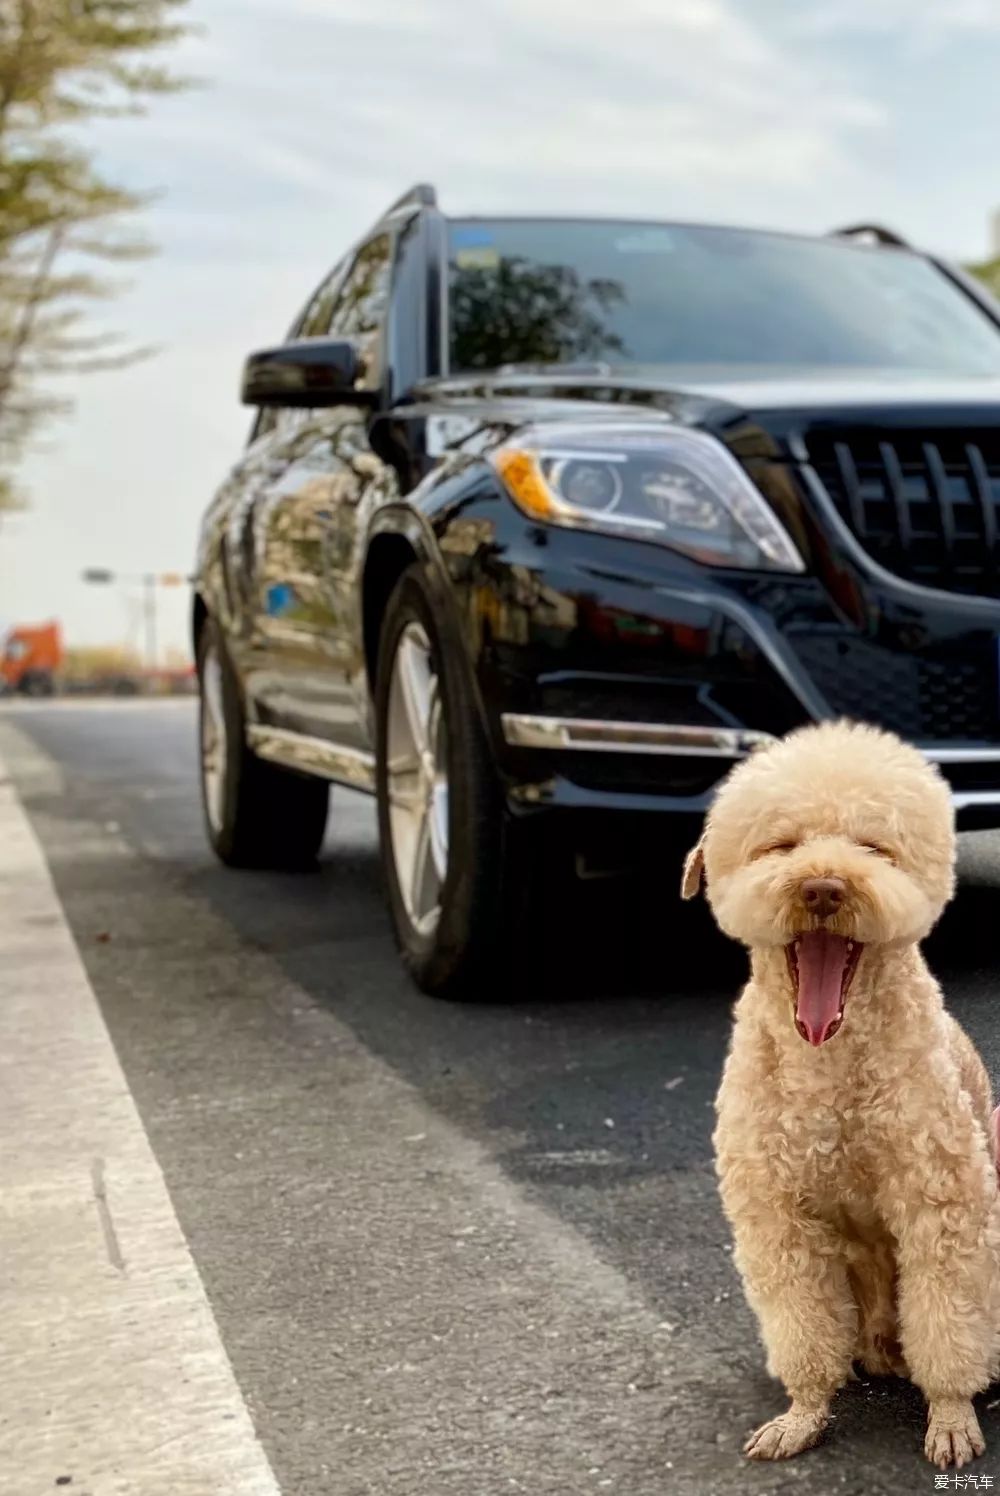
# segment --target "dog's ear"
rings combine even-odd
[[[681,885],[681,897],[685,900],[692,899],[699,891],[704,877],[704,836],[687,854],[684,864]]]

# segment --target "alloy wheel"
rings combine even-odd
[[[442,892],[447,871],[449,826],[448,811],[447,737],[440,683],[427,634],[420,622],[412,621],[403,629],[397,644],[389,686],[386,744],[386,769],[390,835],[396,877],[405,911],[415,931],[425,937],[432,935],[440,919]]]
[[[200,747],[206,812],[212,831],[218,833],[222,827],[224,814],[227,738],[223,696],[222,665],[216,648],[210,645],[203,657],[201,679]]]

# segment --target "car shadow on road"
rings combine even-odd
[[[710,1167],[710,1110],[727,1046],[731,1004],[746,977],[746,953],[717,933],[704,900],[682,905],[676,893],[676,868],[660,879],[591,881],[580,886],[572,903],[553,908],[543,939],[525,955],[514,987],[505,998],[470,1004],[439,1002],[418,993],[400,968],[383,908],[377,859],[371,841],[361,836],[335,847],[314,876],[233,875],[203,863],[187,876],[188,887],[216,905],[248,944],[271,955],[290,977],[459,1124],[487,1137],[515,1175],[537,1169],[538,1161],[577,1148],[581,1159],[562,1171],[568,1188],[585,1183],[597,1168],[603,1178]],[[1000,1059],[993,1021],[995,888],[964,886],[928,947],[928,958],[989,1061]]]
[[[350,1024],[366,1044],[420,1085],[438,1088],[441,1078],[489,1072],[492,1085],[510,1098],[526,1085],[552,1087],[555,1066],[618,1071],[623,1087],[669,1084],[676,1071],[695,1084],[699,1106],[711,1100],[726,1047],[732,1003],[747,975],[746,953],[718,933],[704,900],[681,904],[673,866],[663,878],[596,880],[578,886],[572,898],[553,905],[538,942],[526,951],[510,991],[483,1003],[457,1004],[432,1000],[417,992],[399,966],[382,900],[377,854],[370,840],[356,836],[345,846],[334,845],[314,875],[233,874],[205,862],[188,871],[187,889],[215,905],[248,944],[270,955],[319,1003]],[[963,885],[927,945],[928,959],[971,1030],[989,1038],[993,1025],[993,980],[997,965],[997,888],[983,883]]]

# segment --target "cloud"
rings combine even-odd
[[[1000,34],[1000,4],[995,0],[826,0],[814,9],[797,5],[792,25],[803,33],[843,37],[852,35],[901,33],[904,38],[925,40],[982,33]],[[779,8],[788,16],[787,0],[772,0],[776,13]]]
[[[18,618],[60,609],[77,638],[108,636],[108,602],[74,583],[80,566],[109,560],[124,570],[177,569],[191,557],[200,514],[245,439],[248,422],[235,397],[240,360],[251,347],[280,336],[313,284],[402,189],[416,180],[436,181],[446,210],[615,213],[816,227],[858,215],[887,123],[883,106],[824,55],[761,17],[765,0],[388,0],[199,0],[203,33],[184,44],[177,65],[204,80],[199,90],[157,102],[152,119],[110,121],[95,134],[113,179],[163,191],[147,222],[163,253],[137,271],[137,288],[109,314],[136,342],[165,344],[165,354],[141,368],[81,385],[78,414],[30,466],[36,508],[17,523],[15,564],[4,577],[4,610]]]
[[[212,320],[225,313],[246,276],[221,276],[224,262],[271,277],[277,267],[301,267],[302,293],[408,183],[427,179],[437,182],[446,210],[584,211],[824,226],[861,180],[859,143],[878,141],[884,111],[816,61],[791,63],[785,49],[731,0],[617,0],[611,25],[605,0],[480,0],[475,9],[461,0],[242,0],[202,0],[203,33],[187,43],[179,65],[207,81],[197,92],[158,104],[155,121],[111,122],[100,134],[117,175],[130,185],[164,189],[150,226],[165,250],[159,263],[144,272],[144,285],[165,288],[177,267],[202,263]],[[165,294],[150,312],[147,340],[176,335],[175,299]]]
[[[882,122],[880,108],[839,83],[819,62],[791,68],[780,50],[742,16],[735,0],[617,0],[610,25],[607,5],[589,0],[478,0],[426,0],[417,8],[408,0],[284,0],[250,0],[237,8],[216,1],[219,28],[226,27],[228,60],[223,81],[199,102],[214,124],[202,137],[208,156],[238,136],[245,164],[306,190],[331,188],[341,200],[374,203],[413,177],[437,176],[463,196],[474,189],[486,203],[534,205],[540,195],[556,196],[562,205],[584,184],[611,209],[629,200],[636,211],[679,184],[701,201],[731,192],[733,182],[752,172],[757,188],[798,186],[810,193],[818,169],[849,175],[854,136]]]

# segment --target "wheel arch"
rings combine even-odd
[[[364,657],[370,695],[374,699],[381,622],[390,597],[401,576],[412,564],[421,563],[440,603],[442,621],[452,645],[463,662],[474,703],[484,729],[489,731],[477,666],[476,654],[463,621],[462,591],[450,574],[434,534],[425,518],[408,504],[381,509],[370,534],[361,582],[361,608]]]
[[[365,663],[370,692],[374,690],[381,623],[390,597],[403,573],[421,558],[409,537],[397,531],[384,530],[372,537],[366,557],[362,581],[362,626]]]

